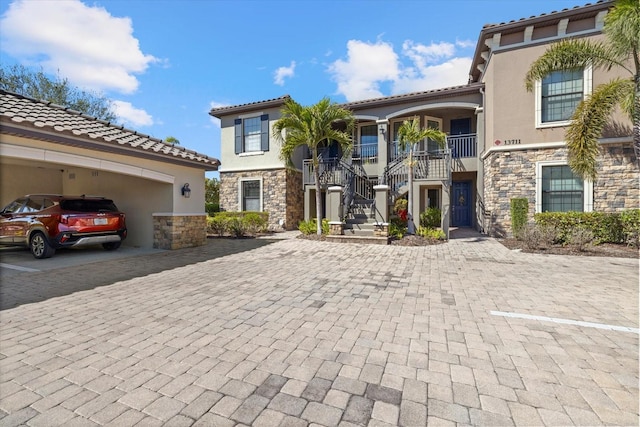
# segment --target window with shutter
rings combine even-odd
[[[252,117],[241,119],[239,118],[234,120],[235,138],[235,154],[248,153],[257,153],[264,152],[269,150],[269,116],[265,114],[260,116]]]

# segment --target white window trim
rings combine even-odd
[[[259,181],[260,196],[259,201],[260,199],[260,212],[264,212],[263,199],[263,181],[262,177],[244,177],[238,179],[238,210],[240,213],[243,209],[243,183],[249,181]]]
[[[536,176],[535,213],[542,213],[542,168],[546,166],[566,166],[569,164],[565,161],[538,161],[536,164]],[[586,179],[583,182],[583,190],[584,194],[583,207],[583,212],[589,212],[593,211],[593,181]]]
[[[242,157],[247,157],[254,156],[263,155],[266,153],[263,151],[249,151],[245,152],[242,152],[237,154],[237,156]]]
[[[572,122],[569,120],[542,123],[542,80],[540,79],[535,82],[535,128],[547,128],[567,126]],[[584,68],[583,75],[583,81],[584,87],[583,96],[583,100],[587,98],[592,92],[592,66],[589,65]]]

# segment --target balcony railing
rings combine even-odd
[[[362,164],[371,164],[378,163],[378,148],[377,144],[354,144],[353,149],[352,156],[353,160]]]
[[[447,139],[451,152],[453,158],[475,158],[477,155],[477,141],[476,134],[468,134],[464,135],[459,135],[447,136]]]

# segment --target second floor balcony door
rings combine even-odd
[[[418,151],[426,151],[430,153],[437,152],[441,149],[440,145],[435,140],[427,139],[426,143],[422,142],[418,144]],[[438,118],[429,116],[425,116],[423,126],[426,128],[430,128],[440,130],[442,130],[442,124],[443,122],[441,118]]]

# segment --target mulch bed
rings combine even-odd
[[[503,239],[496,239],[504,246],[512,250],[519,250],[522,252],[531,253],[561,255],[584,256],[612,257],[627,258],[639,258],[639,252],[638,248],[621,244],[611,244],[607,243],[596,245],[589,245],[582,249],[574,245],[554,245],[544,248],[530,249],[521,241],[511,238],[505,238]]]
[[[638,248],[621,244],[610,244],[590,245],[581,250],[577,246],[571,245],[554,245],[546,248],[530,249],[521,241],[511,238],[505,238],[496,240],[509,249],[514,250],[519,250],[525,253],[532,253],[558,255],[587,256],[630,258],[640,258]],[[427,239],[420,236],[412,235],[408,235],[400,239],[391,239],[390,244],[398,246],[421,246],[434,245],[446,243],[446,241]],[[309,240],[322,241],[326,241],[326,235],[306,235],[300,234],[297,238]]]

